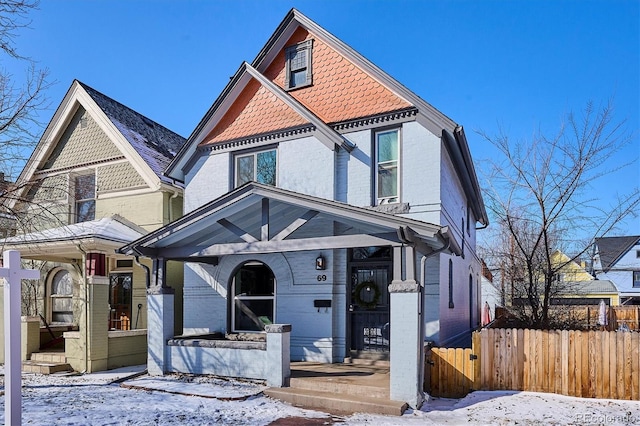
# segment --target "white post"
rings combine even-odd
[[[38,270],[31,270],[21,269],[20,252],[13,250],[8,250],[3,252],[3,261],[4,267],[0,267],[0,277],[5,279],[4,294],[5,345],[5,425],[21,425],[21,293],[21,279],[40,279],[40,274]]]

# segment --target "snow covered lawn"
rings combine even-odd
[[[253,383],[209,377],[181,375],[169,375],[162,377],[141,376],[124,380],[122,384],[112,383],[118,379],[124,379],[145,367],[134,367],[99,373],[76,376],[46,376],[23,373],[23,425],[192,425],[267,425],[276,421],[286,424],[324,423],[385,425],[466,424],[517,425],[527,424],[554,425],[579,425],[590,424],[623,425],[640,424],[640,401],[630,401],[583,399],[545,393],[484,391],[475,392],[460,400],[434,399],[426,403],[421,410],[410,410],[401,417],[391,417],[357,414],[346,417],[331,416],[325,413],[300,409],[262,396],[263,386]],[[0,422],[4,422],[4,393],[0,398]]]

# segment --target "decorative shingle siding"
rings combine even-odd
[[[54,201],[67,200],[69,196],[69,191],[68,174],[63,174],[55,176],[47,177],[32,187],[32,189],[27,197],[37,203],[44,201]]]
[[[206,145],[218,142],[231,140],[272,131],[290,128],[308,123],[304,119],[253,78],[242,93],[213,130],[200,145]]]
[[[117,190],[147,186],[144,180],[130,163],[126,162],[125,163],[121,163],[105,165],[97,168],[97,191],[100,192]]]
[[[43,167],[43,169],[58,169],[72,167],[109,159],[121,157],[123,155],[92,118],[81,106],[74,116],[51,155]]]
[[[286,44],[288,46],[310,39],[314,39],[312,58],[313,85],[296,90],[288,92],[326,123],[332,123],[403,109],[411,105],[393,93],[339,53],[321,40],[302,28],[298,28]],[[285,54],[283,49],[263,74],[283,89],[285,82]]]

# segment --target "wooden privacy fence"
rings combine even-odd
[[[547,392],[582,397],[640,400],[640,333],[636,332],[503,329],[485,329],[474,333],[471,349],[432,348],[427,353],[425,368],[425,390],[432,396],[459,398],[474,390],[513,390]]]

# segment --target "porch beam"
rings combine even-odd
[[[226,219],[221,217],[217,222],[222,226],[240,238],[247,243],[254,243],[259,241],[250,234],[239,227],[235,225]]]
[[[258,241],[251,243],[240,243],[218,244],[207,247],[189,247],[165,248],[160,251],[162,256],[173,259],[178,258],[219,256],[234,254],[244,254],[267,253],[312,250],[324,250],[344,248],[390,245],[392,246],[400,244],[395,233],[386,233],[388,234],[370,235],[365,234],[321,237],[275,241]]]
[[[305,224],[310,220],[316,216],[320,212],[313,210],[309,210],[304,214],[294,221],[288,226],[275,236],[272,239],[272,241],[279,241],[283,240]]]

